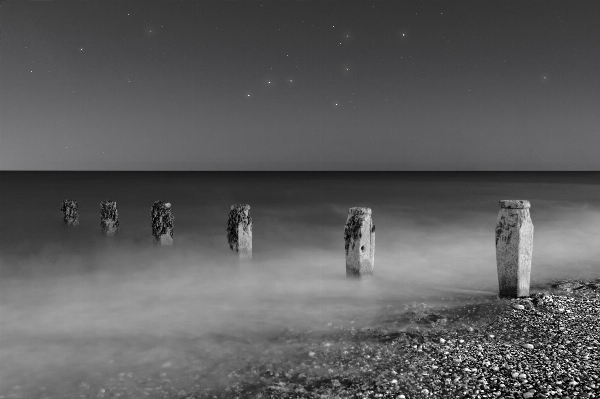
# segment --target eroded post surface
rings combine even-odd
[[[347,277],[359,277],[365,275],[372,275],[374,267],[375,233],[375,226],[372,221],[372,213],[370,208],[358,207],[349,208],[344,234],[346,257],[346,273]]]
[[[236,205],[232,205],[229,215],[227,230],[228,242],[231,250],[235,250],[238,254],[240,260],[248,260],[252,258],[252,219],[250,215],[250,206],[246,204],[238,204]]]
[[[100,214],[101,221],[100,223],[103,233],[107,235],[112,235],[116,233],[119,228],[118,213],[115,201],[105,200],[100,203],[101,211],[100,209],[101,216]]]
[[[497,220],[495,233],[497,266],[499,285],[499,297],[523,297],[529,295],[533,239],[533,225],[529,213],[530,202],[522,200],[500,200],[500,209]]]
[[[160,201],[155,201],[151,210],[152,222],[152,234],[154,237],[156,243],[160,243],[162,245],[173,245],[173,225],[174,217],[171,210],[171,204]]]
[[[63,214],[63,218],[64,222],[68,225],[76,226],[79,224],[79,220],[78,207],[76,201],[66,199],[68,200],[64,200],[60,209]]]

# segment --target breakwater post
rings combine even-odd
[[[229,215],[227,230],[227,236],[229,245],[231,250],[235,250],[238,254],[240,260],[248,260],[252,258],[252,219],[250,215],[250,206],[246,204],[238,204],[236,205],[232,205]]]
[[[60,209],[62,212],[64,221],[67,225],[71,225],[76,226],[79,224],[79,220],[78,207],[76,201],[66,199],[68,200],[64,200]]]
[[[100,203],[100,223],[103,233],[107,235],[112,235],[117,232],[119,227],[118,214],[116,203],[117,202],[109,200],[105,200]]]
[[[173,223],[174,217],[171,210],[171,204],[160,201],[155,201],[151,209],[152,225],[152,234],[154,237],[156,243],[160,243],[162,245],[173,245]]]
[[[349,210],[344,232],[345,247],[346,253],[346,273],[347,277],[359,277],[365,275],[372,275],[374,267],[375,233],[375,226],[372,221],[372,213],[370,208],[360,207],[351,207]]]
[[[529,295],[533,238],[533,226],[529,211],[530,205],[529,201],[521,200],[499,200],[500,209],[497,220],[495,233],[497,266],[499,285],[499,296],[515,298]]]

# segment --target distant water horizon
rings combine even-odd
[[[100,386],[103,380],[128,368],[142,367],[138,373],[152,375],[165,362],[184,364],[185,340],[200,339],[214,351],[224,353],[227,344],[210,337],[272,332],[282,328],[319,329],[328,324],[341,325],[362,318],[366,324],[383,308],[450,296],[460,292],[474,292],[488,297],[498,294],[494,233],[499,199],[530,200],[534,234],[532,286],[559,279],[600,277],[600,172],[72,172],[0,171],[0,351],[0,395],[16,394],[26,398],[43,385],[47,398],[73,394],[83,382]],[[376,236],[374,276],[355,281],[345,277],[344,227],[349,207],[371,207]],[[227,217],[232,204],[249,204],[253,223],[253,261],[240,264],[227,243]],[[171,203],[174,216],[173,247],[155,246],[151,235],[150,208],[157,199]],[[117,202],[120,230],[113,236],[103,236],[100,227],[100,202],[109,199]],[[65,199],[76,200],[79,208],[80,226],[66,226],[59,208]]]

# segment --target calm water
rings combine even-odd
[[[130,372],[139,378],[159,378],[160,371],[192,370],[198,375],[211,366],[211,359],[235,357],[243,347],[239,337],[259,336],[287,329],[316,330],[361,320],[366,323],[388,305],[399,308],[412,301],[433,301],[468,289],[487,297],[497,294],[494,233],[499,199],[526,199],[532,203],[531,214],[535,228],[532,273],[532,285],[564,277],[597,277],[600,273],[600,173],[246,173],[214,172],[210,173],[0,172],[0,395],[7,397],[95,397],[108,380]],[[375,276],[359,280],[346,280],[343,232],[349,206],[370,206],[376,226]],[[253,261],[248,264],[239,264],[227,245],[226,228],[230,204],[250,203],[253,220]],[[150,207],[156,199],[171,203],[175,218],[174,247],[154,247],[150,229]],[[121,231],[109,238],[100,234],[99,203],[106,198],[117,201]],[[65,198],[79,202],[80,226],[65,227],[59,208]],[[190,385],[181,372],[174,384]]]

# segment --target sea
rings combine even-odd
[[[219,367],[226,371],[242,354],[273,349],[277,334],[371,325],[390,308],[399,312],[418,302],[434,306],[468,296],[472,300],[496,298],[498,291],[494,232],[501,199],[529,200],[534,232],[531,287],[566,278],[600,278],[600,172],[74,172],[4,171],[0,173],[0,398],[85,398],[110,397],[110,384],[130,384],[132,393],[145,381],[152,387],[157,381],[186,390],[203,389],[202,374]],[[374,276],[346,278],[344,231],[349,207],[371,207],[376,237]],[[253,222],[253,260],[241,263],[227,242],[227,217],[232,204],[248,204]],[[151,206],[157,200],[171,203],[174,219],[173,246],[156,245],[151,234]],[[117,202],[120,227],[116,235],[105,236],[100,229],[100,202],[109,199]],[[78,202],[80,225],[66,226],[60,208],[65,198]],[[144,397],[164,397],[149,388]]]

